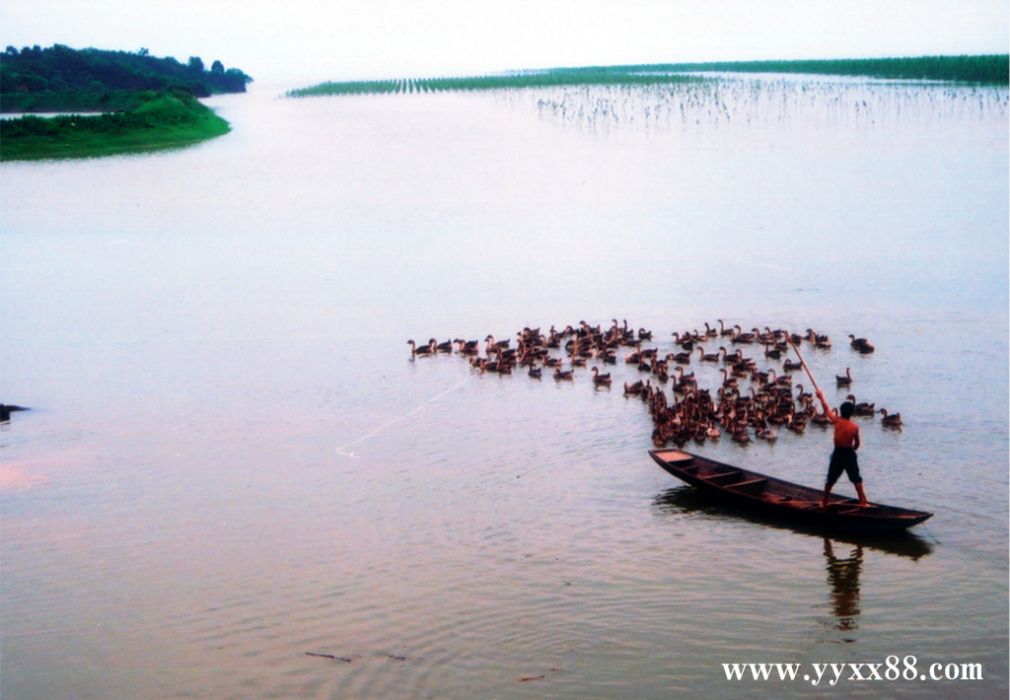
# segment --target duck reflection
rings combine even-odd
[[[836,619],[836,628],[843,632],[850,632],[858,629],[858,619],[860,612],[860,578],[863,559],[863,546],[858,543],[853,544],[847,557],[836,556],[832,539],[824,537],[824,552],[828,581],[830,588],[834,615]]]

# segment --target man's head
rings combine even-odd
[[[842,403],[839,410],[840,414],[843,418],[848,419],[853,415],[854,409],[854,403],[847,401]]]

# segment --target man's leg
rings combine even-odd
[[[859,505],[862,507],[868,507],[868,502],[862,482],[861,481],[854,484],[857,494],[859,498]]]
[[[827,508],[828,500],[834,484],[834,480],[826,481],[823,494],[820,504],[821,509]]]
[[[828,472],[826,478],[824,490],[820,505],[822,509],[826,508],[828,503],[828,499],[834,484],[840,476],[844,468],[840,463],[837,454],[833,452],[830,459]]]
[[[867,507],[868,503],[858,465],[858,462],[854,452],[851,463],[846,466],[846,472],[850,480],[853,484],[857,493],[860,507]]]

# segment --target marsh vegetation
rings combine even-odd
[[[935,81],[1004,85],[1008,84],[1008,55],[981,55],[977,56],[940,56],[864,59],[769,61],[650,64],[615,66],[595,66],[522,71],[480,76],[428,78],[406,78],[382,80],[328,82],[289,91],[287,95],[291,97],[362,94],[405,93],[583,86],[589,85],[628,86],[694,85],[707,82],[706,77],[690,74],[710,72],[751,73],[798,73],[898,80]]]
[[[594,129],[626,128],[713,127],[736,125],[759,127],[775,125],[787,126],[796,119],[813,126],[828,127],[841,125],[904,124],[955,120],[970,121],[994,117],[1005,118],[1008,112],[1008,92],[1005,88],[989,86],[862,82],[858,81],[808,81],[793,77],[780,78],[732,75],[697,83],[675,85],[657,85],[631,88],[623,86],[576,86],[547,90],[501,93],[499,100],[532,106],[542,117],[580,127]]]

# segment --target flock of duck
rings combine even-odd
[[[804,342],[821,351],[832,348],[830,337],[808,328],[804,334],[756,327],[745,333],[739,324],[728,328],[720,318],[718,330],[705,321],[704,329],[672,333],[672,351],[662,353],[653,343],[653,333],[641,327],[636,331],[614,319],[607,329],[580,321],[577,326],[566,325],[560,332],[552,325],[545,335],[539,328],[525,328],[517,333],[514,347],[511,338],[500,340],[489,334],[483,341],[456,339],[438,342],[434,337],[422,346],[409,339],[412,359],[455,353],[468,359],[475,372],[505,374],[524,369],[530,378],[541,380],[546,369],[556,382],[574,381],[577,372],[586,368],[595,389],[610,389],[614,381],[610,371],[603,372],[600,365],[617,365],[623,352],[623,364],[635,366],[642,378],[622,384],[624,397],[640,399],[646,405],[654,423],[652,439],[656,447],[682,446],[692,440],[700,444],[727,434],[739,445],[757,440],[774,441],[780,428],[801,435],[809,424],[826,427],[831,423],[811,394],[791,374],[804,368],[802,361],[789,358],[790,345],[798,347]],[[886,428],[901,429],[901,415],[857,399],[851,393],[845,398],[854,404],[854,416],[872,418],[882,413],[881,425]],[[685,369],[695,362],[716,367],[723,378],[717,387],[700,387],[695,372]],[[850,349],[864,356],[876,350],[867,339],[849,335]],[[745,354],[744,349],[762,347],[760,358],[780,365],[759,370],[758,360]],[[835,375],[836,387],[849,390],[854,380],[849,366],[843,375]]]

